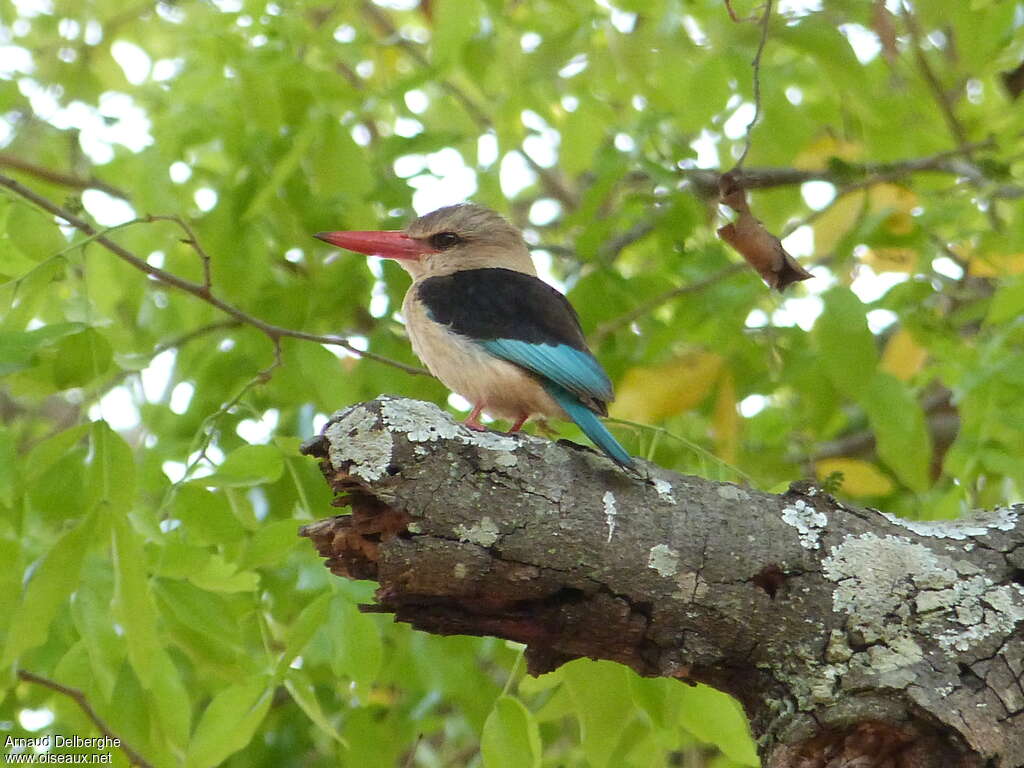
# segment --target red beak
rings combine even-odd
[[[363,254],[403,260],[419,260],[424,254],[436,252],[425,243],[410,237],[401,231],[338,231],[336,232],[323,232],[315,234],[316,238],[335,246]]]

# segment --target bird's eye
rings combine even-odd
[[[452,247],[462,242],[462,238],[454,232],[441,232],[430,236],[429,241],[431,246],[439,250],[444,250]]]

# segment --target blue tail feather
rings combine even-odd
[[[634,465],[633,459],[622,447],[601,421],[597,415],[580,402],[578,398],[560,386],[551,382],[546,382],[543,387],[551,395],[567,414],[580,428],[588,438],[592,441],[614,461],[621,466],[632,469]]]

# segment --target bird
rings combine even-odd
[[[572,421],[618,466],[635,470],[635,462],[600,420],[614,396],[612,382],[588,348],[576,312],[565,296],[539,278],[521,231],[496,212],[479,204],[464,203],[443,207],[419,217],[399,231],[338,231],[317,233],[314,237],[342,249],[395,260],[413,279],[401,306],[413,352],[444,385],[470,402],[473,408],[464,422],[471,430],[487,430],[479,420],[482,413],[513,422],[510,432],[517,432],[532,415]]]

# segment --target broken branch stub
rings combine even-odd
[[[336,413],[322,435],[304,445],[304,452],[319,458],[327,481],[350,512],[303,528],[336,575],[378,580],[376,611],[388,612],[420,629],[439,634],[495,635],[524,643],[530,671],[537,674],[580,656],[617,660],[641,674],[704,682],[738,697],[751,720],[766,766],[810,768],[835,764],[919,767],[983,766],[1010,768],[1024,763],[1024,508],[1004,508],[970,521],[923,523],[848,507],[810,485],[797,484],[780,496],[647,466],[646,478],[631,477],[588,448],[534,437],[469,431],[431,404],[385,396]]]

